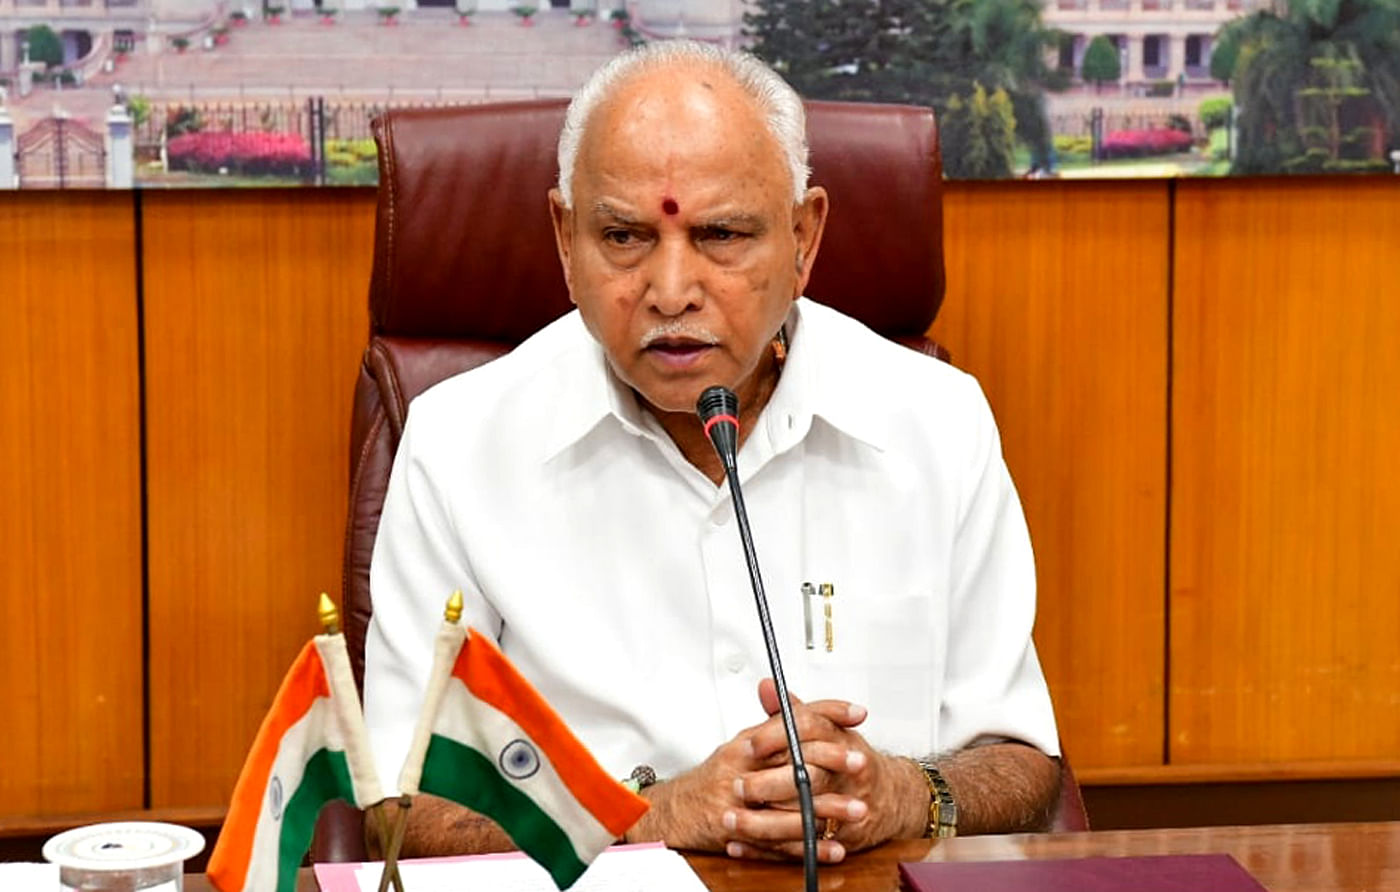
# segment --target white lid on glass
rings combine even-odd
[[[44,858],[63,867],[100,871],[137,870],[177,864],[201,852],[206,842],[201,834],[189,828],[173,824],[152,822],[119,822],[98,824],[77,828],[58,834],[47,841],[42,850]]]

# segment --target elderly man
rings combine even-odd
[[[731,387],[740,397],[740,464],[789,682],[806,760],[812,773],[823,861],[894,838],[933,833],[931,795],[950,789],[961,834],[1034,828],[1044,823],[1057,788],[1056,729],[1033,645],[1034,577],[1028,537],[987,404],[971,377],[882,339],[849,318],[800,297],[816,260],[828,204],[822,188],[808,188],[802,103],[777,75],[749,56],[678,41],[650,46],[609,62],[574,97],[561,138],[559,186],[548,196],[564,273],[576,309],[498,361],[440,384],[413,402],[390,484],[372,565],[375,613],[367,644],[366,711],[384,777],[395,777],[416,716],[443,596],[457,587],[468,593],[467,622],[490,634],[617,777],[660,778],[642,791],[653,807],[627,838],[746,857],[799,857],[802,833],[791,772],[720,465],[694,413],[697,396],[713,383]],[[490,850],[510,844],[491,823],[439,800],[415,807],[406,848],[418,854]],[[822,609],[804,617],[804,588],[831,584],[830,645]]]

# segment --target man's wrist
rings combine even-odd
[[[916,759],[911,757],[899,757],[897,761],[900,767],[900,788],[903,792],[900,797],[903,806],[900,810],[900,817],[895,838],[917,839],[922,837],[927,827],[928,817],[929,792],[926,779]]]
[[[648,810],[633,824],[622,835],[620,842],[629,844],[655,841],[658,837],[654,826],[657,818],[656,798],[654,794],[657,789],[657,785],[651,785],[636,793],[650,804]]]
[[[674,779],[658,779],[642,787],[636,794],[648,802],[649,808],[624,834],[621,841],[625,843],[635,843],[664,842],[669,831],[667,817],[670,807],[670,794],[674,793]]]

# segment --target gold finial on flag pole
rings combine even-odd
[[[320,595],[318,607],[318,614],[324,630],[325,634],[332,635],[339,633],[339,614],[335,604],[323,591]]]
[[[455,624],[459,622],[463,611],[464,602],[461,590],[455,590],[448,600],[444,615],[446,621]]]

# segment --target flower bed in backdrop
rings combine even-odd
[[[167,144],[168,169],[207,173],[235,173],[249,175],[299,176],[310,171],[311,157],[310,146],[302,135],[295,133],[255,133],[195,132],[172,137]]]
[[[375,185],[377,181],[377,149],[373,139],[328,139],[325,144],[326,182],[332,185]]]
[[[1147,157],[1188,151],[1192,145],[1192,138],[1190,134],[1181,130],[1166,128],[1153,128],[1144,130],[1123,130],[1109,132],[1104,138],[1101,148],[1104,159]]]

